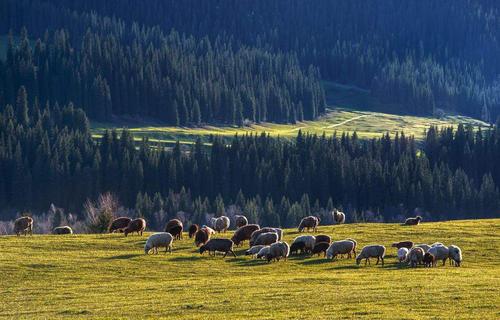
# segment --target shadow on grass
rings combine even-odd
[[[301,263],[301,264],[306,265],[316,265],[323,264],[332,263],[332,260],[324,258],[325,259],[309,259],[302,262]]]
[[[143,254],[123,254],[125,255],[120,255],[108,257],[107,257],[103,259],[110,260],[125,260],[134,258],[145,255]]]
[[[196,261],[204,257],[198,253],[198,255],[186,256],[175,256],[168,260],[175,261],[180,261],[178,262],[185,261]]]
[[[267,264],[266,260],[257,259],[253,259],[249,257],[248,258],[242,257],[238,257],[236,258],[232,257],[229,259],[227,259],[227,262],[235,264],[237,266],[243,267],[247,267],[263,265]]]
[[[55,268],[56,266],[57,265],[47,264],[30,264],[26,266],[34,269],[46,269]]]

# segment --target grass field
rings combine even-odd
[[[357,240],[359,247],[380,242],[388,247],[385,266],[356,266],[353,260],[332,261],[321,258],[292,257],[288,260],[270,264],[245,257],[243,247],[237,250],[237,258],[200,256],[189,238],[174,243],[173,254],[143,255],[143,246],[146,236],[96,235],[1,237],[0,272],[0,318],[150,318],[227,319],[245,318],[260,319],[332,319],[336,318],[401,319],[500,319],[500,219],[425,223],[417,227],[405,227],[394,224],[355,224],[321,227],[320,232],[332,235],[334,240],[351,237]],[[437,241],[461,246],[464,254],[463,266],[458,268],[447,265],[429,269],[401,267],[395,262],[395,249],[389,247],[392,242],[405,239],[428,243]],[[285,240],[290,242],[297,234],[295,230],[285,230]]]

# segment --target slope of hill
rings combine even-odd
[[[189,238],[175,242],[172,254],[143,255],[143,245],[146,237],[131,236],[124,238],[122,234],[18,237],[12,236],[0,238],[2,250],[0,257],[0,283],[2,283],[0,317],[11,318],[51,318],[74,317],[108,318],[115,317],[133,318],[152,317],[156,318],[223,319],[248,318],[265,319],[313,318],[318,319],[345,318],[400,319],[448,318],[491,319],[499,317],[500,292],[499,241],[500,220],[453,221],[437,223],[425,223],[417,227],[406,227],[395,224],[351,224],[339,226],[321,226],[319,232],[332,235],[335,240],[351,237],[357,240],[359,249],[365,245],[376,243],[384,244],[388,249],[385,266],[356,266],[353,258],[331,261],[316,257],[292,257],[285,261],[270,264],[243,256],[247,245],[236,249],[237,258],[200,256]],[[422,243],[440,242],[459,245],[464,253],[463,267],[458,268],[447,265],[429,269],[421,267],[414,269],[398,266],[392,242],[407,239]],[[285,241],[290,242],[298,235],[296,230],[285,230]]]

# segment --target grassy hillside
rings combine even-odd
[[[320,232],[332,235],[334,239],[355,238],[360,247],[378,242],[388,246],[394,241],[408,239],[418,242],[432,243],[436,241],[459,245],[465,253],[463,267],[440,266],[432,269],[399,267],[395,261],[395,249],[389,248],[385,266],[355,266],[354,260],[331,261],[320,258],[293,257],[288,260],[269,264],[243,256],[245,247],[237,250],[237,258],[200,256],[189,238],[175,243],[173,253],[145,256],[142,249],[146,237],[114,235],[33,236],[28,238],[11,236],[0,238],[1,245],[0,266],[1,300],[0,317],[11,318],[55,318],[66,317],[83,318],[153,317],[197,319],[233,319],[237,318],[274,319],[310,318],[319,319],[345,318],[394,319],[452,318],[475,319],[492,319],[500,317],[500,260],[498,256],[500,249],[500,220],[486,220],[425,223],[417,227],[405,227],[394,224],[352,224],[340,226],[322,226]],[[296,230],[287,230],[285,240],[290,241],[297,235]]]
[[[368,110],[397,110],[397,106],[384,105],[367,91],[356,87],[342,85],[325,81],[324,85],[327,96],[327,103],[330,107],[329,112],[324,116],[314,121],[306,121],[293,124],[284,124],[268,123],[254,124],[247,127],[223,126],[205,126],[197,128],[171,127],[152,122],[124,121],[117,121],[113,123],[104,123],[92,122],[92,129],[95,137],[100,137],[105,129],[126,127],[132,131],[137,140],[147,137],[152,141],[167,143],[172,143],[178,140],[186,144],[193,143],[199,136],[204,142],[208,142],[211,135],[218,135],[229,138],[237,134],[241,135],[253,133],[258,134],[265,132],[273,136],[288,138],[295,137],[299,130],[320,135],[324,133],[328,135],[357,132],[358,136],[362,138],[371,138],[378,137],[387,132],[393,135],[398,132],[403,132],[408,135],[413,135],[420,140],[424,135],[425,130],[432,126],[456,126],[460,123],[472,125],[477,128],[488,126],[485,122],[467,117],[456,115],[447,115],[440,119],[433,117],[421,117],[370,111]]]

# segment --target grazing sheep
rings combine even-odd
[[[451,245],[447,248],[449,248],[449,257],[451,262],[454,263],[455,266],[459,267],[461,264],[463,259],[462,257],[462,253],[461,249],[457,246],[453,245]]]
[[[33,234],[33,220],[31,217],[25,216],[19,218],[15,220],[14,225],[14,231],[18,237],[19,235],[20,237],[21,233],[24,233],[25,237],[28,233],[31,235]]]
[[[298,227],[298,231],[301,232],[305,229],[307,229],[308,232],[311,229],[313,229],[313,232],[316,232],[319,224],[319,218],[318,218],[314,216],[309,216],[302,219]]]
[[[267,258],[268,253],[269,255],[270,250],[270,246],[264,246],[257,254],[256,258],[259,259]]]
[[[417,244],[419,245],[415,245],[415,247],[422,248],[424,252],[424,253],[428,252],[428,250],[432,247],[426,244]]]
[[[166,224],[165,231],[171,234],[174,238],[174,239],[178,240],[182,239],[183,223],[178,219],[172,219]]]
[[[267,255],[267,259],[269,263],[272,259],[273,260],[279,261],[282,257],[285,261],[286,260],[289,254],[290,250],[288,243],[284,242],[277,242],[272,244],[269,248],[269,252]]]
[[[417,265],[423,263],[424,251],[422,248],[418,247],[413,247],[409,252],[407,256],[407,258],[405,262],[409,263],[411,267],[417,267]]]
[[[290,254],[297,253],[298,255],[299,251],[304,254],[305,250],[305,243],[303,242],[293,242],[290,247]]]
[[[404,223],[404,225],[408,225],[410,226],[417,225],[421,222],[422,218],[421,216],[418,216],[414,218],[407,218]]]
[[[404,261],[406,261],[409,251],[409,249],[405,247],[402,247],[398,249],[397,254],[398,260],[401,264]]]
[[[319,235],[315,236],[316,240],[315,239],[316,243],[324,242],[331,243],[331,237],[327,235]]]
[[[311,253],[313,255],[318,254],[318,257],[322,252],[324,257],[325,255],[326,257],[326,252],[328,249],[330,245],[330,243],[326,242],[318,242],[320,243],[316,243]]]
[[[108,229],[109,231],[109,233],[113,233],[117,231],[122,232],[123,232],[126,227],[127,229],[127,227],[132,220],[131,218],[125,217],[120,217],[113,220]]]
[[[254,245],[270,245],[274,243],[278,242],[278,234],[274,232],[270,232],[266,233],[263,233],[259,235],[255,241]]]
[[[204,225],[203,224],[202,229],[205,229],[208,234],[211,235],[215,235],[216,233],[216,231],[210,227],[208,226]]]
[[[259,253],[259,251],[263,248],[267,246],[263,245],[257,245],[252,247],[246,251],[245,250],[245,255],[251,255],[253,256]]]
[[[384,264],[384,258],[386,250],[386,248],[382,245],[370,245],[363,247],[363,248],[361,252],[356,258],[356,264],[359,265],[362,259],[365,259],[365,266],[367,262],[370,263],[369,258],[377,258],[377,264],[376,262],[377,265],[381,259],[382,263],[382,267]]]
[[[397,242],[392,244],[392,247],[399,248],[397,249],[404,248],[411,249],[413,247],[414,243],[411,241],[400,241],[402,242]]]
[[[241,215],[235,215],[235,222],[236,228],[239,228],[243,226],[248,225],[248,220],[245,216]]]
[[[357,241],[351,238],[348,238],[344,240],[347,240],[352,241],[354,244],[353,253],[355,257],[356,255]]]
[[[193,224],[189,227],[188,232],[189,238],[190,238],[194,237],[196,233],[199,229],[199,226],[197,224]]]
[[[171,252],[173,239],[174,237],[170,233],[166,232],[159,232],[153,234],[149,236],[145,244],[144,249],[145,254],[148,254],[152,248],[154,254],[158,254],[158,248],[161,247],[165,247],[165,253],[168,252],[172,253]]]
[[[138,236],[140,234],[142,237],[144,231],[146,227],[146,222],[144,219],[140,218],[139,218],[131,221],[127,227],[123,231],[126,238],[129,233],[137,232]]]
[[[202,228],[196,232],[195,237],[195,245],[198,247],[205,244],[209,241],[211,234],[204,228]]]
[[[424,267],[431,267],[435,265],[435,256],[428,252],[424,254],[423,258],[422,262],[423,260]]]
[[[340,255],[347,254],[350,259],[351,257],[351,253],[355,253],[355,251],[356,243],[350,240],[342,240],[340,241],[336,241],[331,244],[328,248],[326,252],[326,257],[329,259],[333,259],[338,255]]]
[[[73,231],[71,227],[67,226],[61,226],[53,229],[53,234],[60,235],[69,234],[73,234]]]
[[[428,253],[431,253],[435,258],[434,266],[436,266],[438,260],[439,262],[439,260],[443,261],[443,265],[444,267],[445,263],[449,256],[449,251],[448,247],[442,245],[440,246],[431,247],[428,251]]]
[[[234,243],[237,247],[238,246],[246,240],[250,240],[251,238],[252,233],[260,229],[260,226],[256,224],[248,224],[238,228],[234,233],[231,239]]]
[[[283,232],[282,229],[278,228],[265,227],[255,231],[251,234],[250,241],[249,240],[250,246],[251,246],[255,245],[255,241],[261,233],[274,232],[278,234],[278,241],[281,241]]]
[[[314,236],[310,235],[302,235],[304,236],[299,236],[294,239],[293,243],[302,242],[306,245],[305,246],[304,248],[306,252],[311,252],[313,249],[316,242],[316,238]]]
[[[336,209],[334,209],[334,211],[332,213],[334,222],[337,224],[344,224],[345,222],[345,213],[341,212]]]
[[[213,252],[213,256],[215,256],[217,251],[218,252],[222,252],[224,253],[223,258],[225,258],[228,253],[232,253],[235,258],[236,256],[233,250],[233,243],[234,242],[229,239],[211,239],[205,244],[201,246],[199,251],[201,255],[202,254],[206,251],[210,252],[209,253]]]
[[[230,219],[226,216],[222,216],[220,217],[215,219],[215,220],[216,221],[212,220],[213,224],[215,230],[220,233],[220,232],[224,233],[229,229],[230,223]]]
[[[443,246],[444,246],[444,244],[439,242],[436,242],[432,244],[431,243],[430,247]]]

